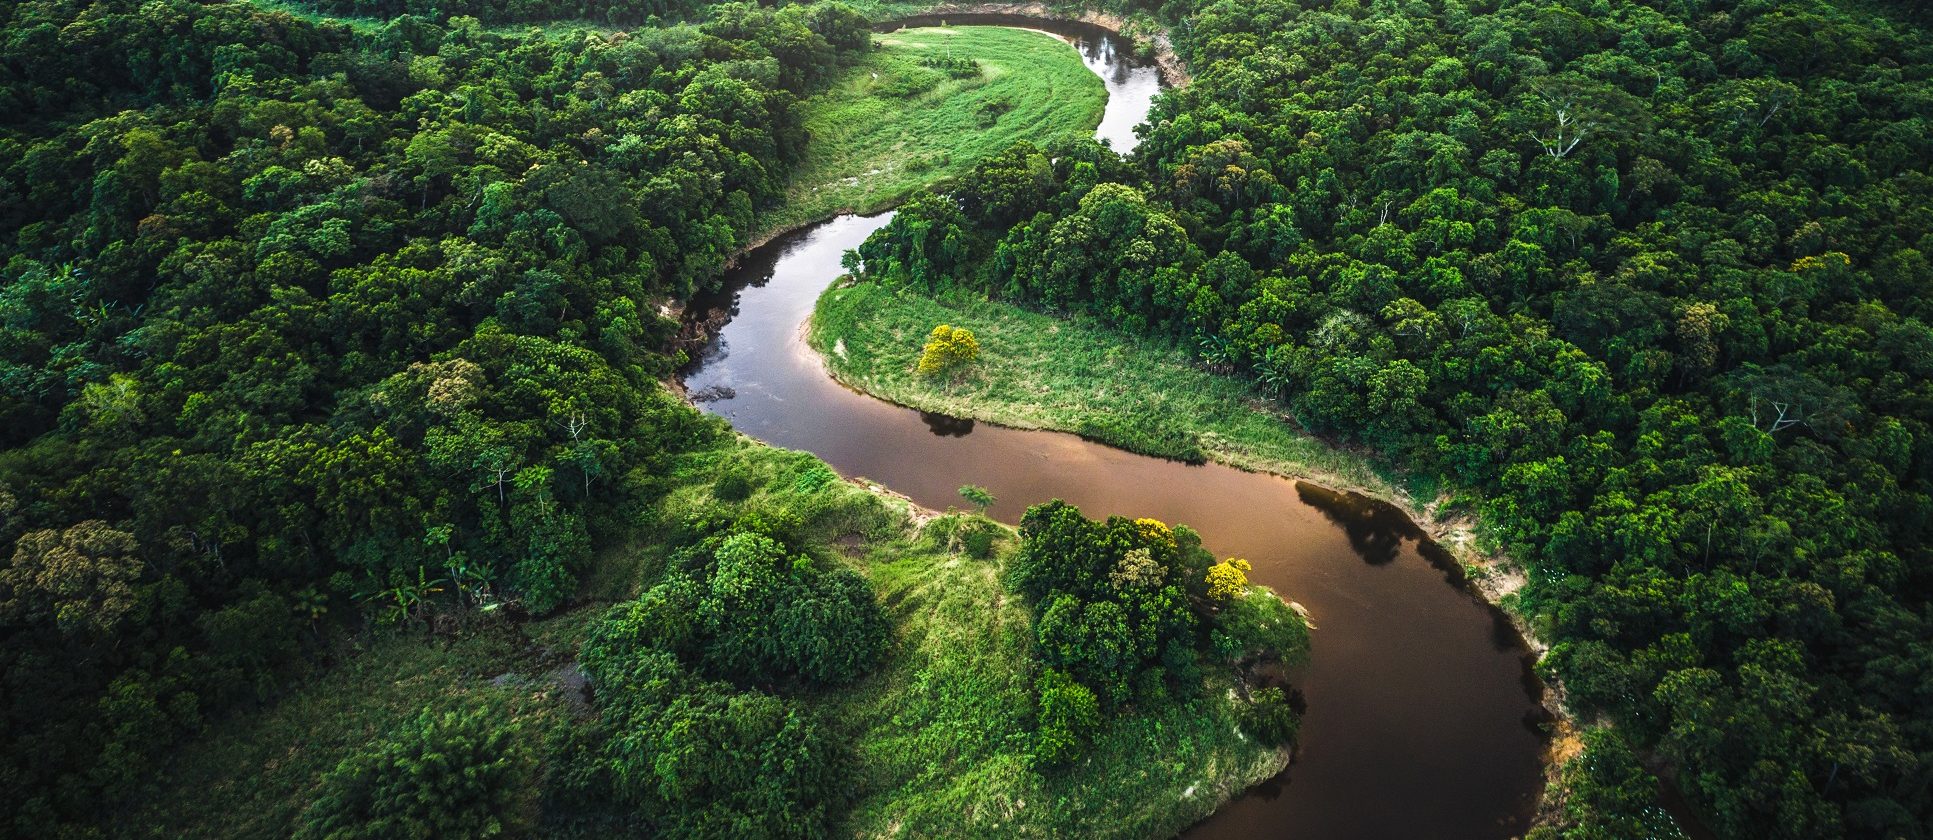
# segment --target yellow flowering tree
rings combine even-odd
[[[954,370],[975,360],[979,353],[979,346],[976,338],[970,330],[941,323],[930,333],[917,366],[918,373],[925,376],[937,376]]]
[[[1218,602],[1225,602],[1242,596],[1246,591],[1248,585],[1245,572],[1252,570],[1252,566],[1248,561],[1238,558],[1229,558],[1210,567],[1205,578],[1209,588],[1208,595],[1211,600]]]

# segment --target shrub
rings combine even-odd
[[[623,632],[600,632],[601,644],[584,652],[609,738],[590,747],[601,762],[578,762],[572,784],[591,789],[607,785],[616,799],[632,808],[644,837],[822,837],[845,802],[847,754],[814,718],[785,700],[756,691],[737,691],[727,683],[704,680],[685,669],[675,657]]]
[[[583,649],[587,668],[593,672],[625,651],[656,647],[703,667],[711,674],[743,682],[769,683],[790,676],[815,685],[845,684],[860,677],[884,654],[891,628],[867,579],[847,569],[819,570],[809,557],[789,555],[783,543],[761,533],[741,532],[703,542],[710,547],[710,563],[690,563],[634,601],[611,608],[591,630]]]
[[[920,60],[920,66],[943,71],[949,78],[962,79],[978,77],[982,72],[979,63],[974,59],[962,56],[958,57],[930,56]]]
[[[487,709],[435,714],[426,711],[394,737],[347,758],[325,776],[315,801],[305,812],[296,836],[305,840],[346,840],[386,838],[495,837],[517,832],[529,824],[534,807],[531,765],[515,742],[516,727],[496,725]]]
[[[754,489],[749,479],[744,475],[737,473],[731,473],[720,477],[714,483],[712,489],[713,496],[721,501],[732,502],[742,501],[750,496]]]
[[[999,534],[998,528],[991,523],[976,520],[962,527],[961,540],[969,555],[977,559],[987,559],[993,556],[993,550]]]
[[[1308,628],[1303,618],[1273,593],[1263,589],[1249,589],[1241,596],[1228,601],[1216,617],[1217,633],[1228,639],[1228,649],[1222,652],[1234,658],[1277,657],[1290,666],[1301,664],[1307,658],[1309,642]]]
[[[1038,723],[1033,761],[1040,766],[1049,766],[1063,762],[1080,752],[1099,725],[1099,711],[1097,699],[1092,691],[1064,672],[1049,668],[1037,679]]]
[[[909,98],[932,90],[946,78],[946,74],[932,69],[915,66],[908,66],[893,72],[886,78],[880,81],[876,89],[881,95],[903,98]]]
[[[830,486],[838,480],[838,475],[829,467],[822,463],[815,463],[802,472],[794,481],[793,490],[801,495],[810,495]]]
[[[1242,729],[1260,742],[1271,745],[1283,745],[1293,742],[1299,729],[1299,720],[1281,688],[1267,687],[1254,692],[1249,703],[1241,709],[1239,721]]]
[[[976,111],[976,117],[981,127],[989,127],[995,124],[1006,113],[1013,109],[1013,103],[1005,97],[996,97],[981,104]]]

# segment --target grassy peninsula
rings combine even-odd
[[[899,404],[1016,427],[1066,430],[1139,453],[1192,461],[1213,460],[1248,469],[1305,477],[1338,487],[1360,488],[1390,499],[1430,499],[1432,489],[1383,472],[1364,459],[1294,429],[1292,419],[1261,398],[1247,382],[1201,369],[1188,348],[1157,338],[1123,332],[1082,314],[1063,319],[956,289],[936,296],[868,280],[835,286],[818,301],[807,341],[824,356],[833,375],[848,385]],[[981,344],[980,358],[959,377],[922,377],[914,371],[924,335],[940,322],[969,328]]]
[[[1108,96],[1103,85],[1067,44],[1043,32],[1004,27],[919,27],[874,36],[874,48],[841,74],[828,91],[804,102],[803,120],[811,140],[789,186],[784,204],[767,218],[767,230],[781,229],[841,212],[874,212],[897,203],[919,188],[962,173],[989,154],[1024,139],[1044,146],[1057,139],[1088,136],[1098,124]]]

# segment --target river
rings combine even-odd
[[[745,433],[773,445],[813,452],[846,476],[865,476],[932,508],[957,505],[960,485],[983,484],[1000,499],[991,514],[1012,523],[1029,504],[1062,497],[1092,517],[1120,514],[1190,524],[1218,556],[1244,556],[1255,565],[1249,578],[1305,605],[1315,626],[1312,662],[1295,679],[1306,705],[1295,762],[1284,773],[1228,804],[1186,834],[1192,838],[1508,838],[1526,830],[1542,782],[1541,691],[1522,640],[1501,614],[1462,587],[1454,564],[1394,507],[1361,496],[1213,464],[1193,465],[1141,456],[1061,433],[1017,430],[919,412],[855,393],[834,382],[801,335],[817,297],[841,274],[840,257],[890,220],[890,213],[868,217],[842,216],[773,241],[747,255],[729,277],[725,292],[692,305],[697,318],[709,307],[727,309],[732,316],[683,379],[695,400]],[[1160,82],[1153,69],[1136,66],[1103,29],[1031,23],[1069,38],[1110,89],[1101,135],[1126,152]],[[975,23],[967,16],[948,16],[951,23]]]

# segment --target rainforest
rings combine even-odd
[[[1922,838],[1933,832],[1933,15],[1890,0],[1145,0],[995,4],[571,0],[22,0],[0,10],[0,838],[987,837]]]

